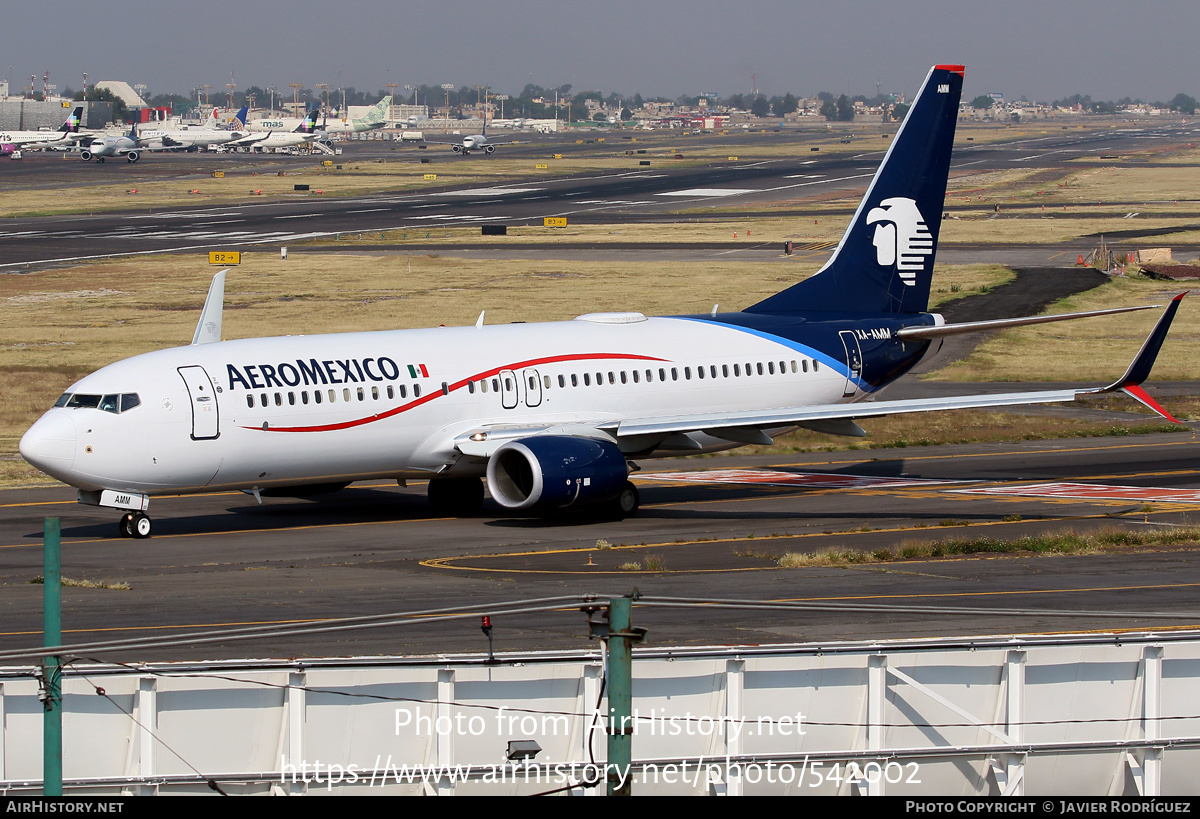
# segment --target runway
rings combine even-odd
[[[477,601],[482,612],[505,601],[570,593],[625,594],[636,588],[656,595],[718,599],[809,600],[1130,614],[1076,618],[1043,614],[1006,617],[829,613],[788,616],[719,611],[648,612],[634,617],[657,645],[767,642],[1144,628],[1191,624],[1140,619],[1134,612],[1193,612],[1200,583],[1200,551],[1164,550],[1127,555],[1029,556],[992,555],[794,569],[778,568],[782,554],[842,547],[863,550],[950,538],[1014,538],[1062,529],[1178,527],[1200,521],[1200,442],[1184,434],[762,457],[733,456],[644,462],[637,476],[644,504],[637,517],[622,521],[570,518],[544,520],[502,516],[490,500],[480,516],[462,520],[431,518],[421,486],[357,485],[322,502],[254,499],[239,493],[155,500],[156,537],[145,541],[118,540],[112,511],[76,505],[67,488],[0,492],[0,579],[4,584],[0,650],[38,644],[41,544],[42,516],[62,518],[64,577],[129,584],[129,588],[63,588],[65,640],[77,642],[404,611]],[[117,659],[430,653],[482,650],[486,647],[476,625],[459,624],[325,634],[276,641],[157,649],[151,654],[122,652]],[[565,611],[559,617],[497,619],[497,649],[569,648],[585,641],[584,615]]]
[[[576,225],[679,220],[678,209],[701,210],[686,219],[733,218],[729,212],[703,214],[702,209],[718,205],[747,215],[780,201],[852,195],[864,190],[889,144],[882,136],[890,131],[880,126],[862,139],[862,152],[823,154],[811,149],[835,140],[837,134],[814,130],[681,138],[675,135],[638,135],[636,144],[613,137],[607,142],[546,139],[505,149],[505,157],[546,158],[551,152],[607,157],[622,156],[632,148],[661,151],[674,142],[679,150],[710,149],[716,139],[733,149],[743,143],[792,150],[792,157],[679,163],[656,156],[649,167],[638,166],[640,155],[628,156],[629,169],[471,185],[434,184],[419,191],[401,191],[328,199],[307,195],[290,196],[280,201],[249,201],[233,204],[0,220],[0,272],[107,257],[291,245],[353,232],[411,235],[413,242],[404,248],[424,252],[419,235],[440,228],[500,223],[509,225],[540,224],[545,216],[566,216]],[[221,169],[231,178],[271,173],[294,166],[311,167],[318,159],[238,154],[154,154],[136,164],[65,161],[56,154],[4,164],[5,179],[12,189],[67,189],[118,179],[133,184],[167,180],[190,185]],[[1192,126],[1166,125],[1083,132],[1065,130],[988,145],[956,148],[951,174],[1005,169],[1060,168],[1069,160],[1145,149],[1146,141],[1177,142],[1195,138]],[[414,170],[487,165],[488,156],[459,157],[448,152],[380,142],[349,142],[339,163],[367,162],[379,159],[413,163]],[[711,248],[663,243],[662,249],[685,254],[705,251],[779,254],[779,248],[742,241]],[[1071,248],[1036,248],[1033,255],[997,259],[1007,264],[1045,264],[1070,253]],[[540,248],[494,244],[466,252],[530,253]],[[776,218],[801,214],[803,205],[768,212]],[[596,252],[586,246],[556,245],[566,252]],[[976,208],[950,199],[946,210]],[[955,249],[947,246],[939,257],[952,262]]]

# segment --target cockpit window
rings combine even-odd
[[[115,414],[121,413],[139,406],[141,402],[139,397],[136,393],[103,395],[63,393],[54,406],[74,409],[83,408],[94,408]]]
[[[102,396],[98,395],[78,394],[74,394],[68,401],[66,405],[69,408],[96,408],[99,404]]]

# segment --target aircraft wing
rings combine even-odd
[[[1148,376],[1184,294],[1173,298],[1124,375],[1107,387],[942,397],[937,398],[789,407],[731,413],[682,415],[623,420],[611,430],[619,437],[703,431],[723,438],[722,432],[743,436],[750,431],[828,421],[852,421],[856,419],[917,412],[1040,404],[1072,401],[1082,395],[1123,392],[1172,422],[1180,423],[1139,387]]]
[[[266,140],[274,132],[268,131],[269,132],[248,133],[236,139],[223,143],[223,147],[245,147],[253,145]]]

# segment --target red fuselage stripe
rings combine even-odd
[[[403,413],[434,400],[450,392],[464,388],[469,382],[477,381],[497,375],[503,371],[513,371],[555,363],[578,361],[609,359],[647,361],[666,361],[660,358],[632,354],[596,353],[588,354],[564,355],[525,360],[484,371],[449,385],[445,393],[440,389],[384,412],[366,417],[338,423],[308,426],[286,427],[268,427],[244,426],[243,429],[276,432],[321,432],[347,429],[371,423]]]

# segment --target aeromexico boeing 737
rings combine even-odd
[[[1075,314],[950,325],[926,310],[963,76],[962,66],[935,66],[926,81],[831,260],[816,275],[739,312],[650,318],[634,312],[594,313],[563,322],[470,327],[220,340],[225,272],[215,276],[191,345],[144,354],[103,368],[75,383],[22,438],[19,452],[39,470],[78,488],[80,502],[123,510],[120,534],[146,538],[152,529],[145,511],[153,495],[240,490],[256,495],[313,495],[365,479],[429,480],[429,500],[441,511],[471,513],[482,503],[484,476],[491,496],[504,508],[533,514],[590,505],[624,516],[637,510],[638,492],[628,480],[630,461],[762,443],[797,426],[841,435],[863,435],[854,419],[909,412],[1069,401],[1084,393],[1123,391],[1170,418],[1142,389],[1181,298],[1173,300],[1123,377],[1105,388],[863,402],[909,370],[945,335],[1098,314]]]

